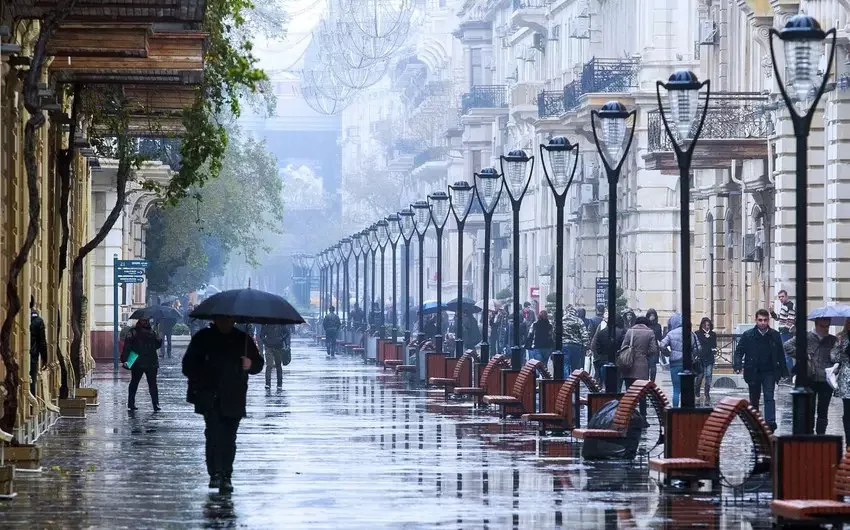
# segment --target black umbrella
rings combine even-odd
[[[216,318],[234,318],[236,322],[245,323],[270,324],[301,324],[305,322],[297,310],[283,298],[277,295],[258,290],[249,288],[225,291],[215,294],[198,305],[190,315],[193,319],[212,320]]]
[[[131,314],[130,319],[152,319],[156,320],[169,319],[181,320],[183,318],[178,311],[168,306],[149,306],[135,311]]]
[[[462,304],[462,308],[464,313],[469,313],[469,314],[481,312],[481,308],[477,307],[475,300],[465,297],[460,299],[460,303]],[[459,298],[455,298],[444,305],[447,311],[457,311],[458,302]]]

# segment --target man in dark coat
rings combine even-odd
[[[160,335],[163,339],[165,346],[163,353],[163,357],[167,358],[171,358],[172,354],[172,336],[174,328],[177,324],[177,320],[171,316],[164,316],[157,323],[158,330]],[[171,307],[166,304],[162,305],[166,307]]]
[[[138,319],[135,327],[128,332],[120,358],[121,363],[126,367],[131,352],[138,356],[130,367],[131,373],[131,380],[129,385],[128,406],[128,411],[136,411],[135,396],[143,374],[146,377],[153,406],[155,412],[159,411],[157,376],[158,368],[158,361],[157,350],[162,344],[162,339],[152,330],[149,319]]]
[[[336,350],[338,334],[341,327],[341,323],[333,305],[328,308],[328,313],[323,320],[323,327],[325,334],[326,349],[328,357],[334,358]]]
[[[787,377],[787,369],[781,336],[776,330],[770,328],[770,314],[764,309],[759,309],[756,314],[756,326],[743,333],[737,344],[734,355],[734,369],[737,374],[743,371],[744,379],[749,388],[750,403],[758,409],[762,391],[764,395],[764,410],[763,415],[766,422],[775,432],[776,426],[774,391],[776,386],[783,377]]]
[[[264,362],[252,338],[234,326],[234,318],[217,318],[213,325],[200,331],[192,338],[182,362],[183,373],[188,379],[187,401],[195,405],[195,412],[205,417],[206,463],[210,479],[209,488],[218,488],[221,493],[230,493],[233,489],[231,479],[236,450],[236,437],[239,423],[246,414],[246,399],[249,374],[258,374],[263,370]]]
[[[34,297],[31,297],[30,304],[31,315],[30,330],[31,341],[30,348],[30,389],[32,394],[36,396],[36,383],[39,371],[39,363],[43,369],[47,366],[48,358],[46,338],[46,329],[45,324],[35,308],[35,302]]]
[[[605,329],[600,325],[597,329],[595,339],[592,346],[594,369],[598,378],[604,381],[603,366],[611,360],[612,351],[616,354],[622,346],[625,333],[625,322],[622,316],[616,317],[616,327],[614,331],[614,343],[612,347],[610,340],[609,330],[606,326],[611,324],[607,322]]]

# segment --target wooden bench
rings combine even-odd
[[[433,377],[429,378],[428,383],[443,389],[444,398],[448,399],[448,392],[456,386],[469,385],[471,381],[472,367],[474,358],[471,350],[467,350],[460,358],[447,358],[446,363],[453,363],[452,377],[441,378],[437,377]]]
[[[572,372],[566,381],[562,383],[556,396],[553,413],[548,411],[545,404],[546,400],[545,395],[540,401],[544,403],[542,412],[525,414],[521,417],[524,421],[539,422],[542,429],[548,428],[555,430],[571,430],[577,427],[577,420],[581,405],[580,392],[582,382],[590,392],[599,392],[599,386],[589,373],[581,369]],[[541,385],[543,389],[550,387],[559,382],[544,380]]]
[[[773,434],[756,409],[752,407],[746,399],[727,397],[718,402],[706,421],[701,432],[695,457],[655,458],[649,460],[649,468],[665,475],[665,484],[674,479],[710,480],[714,483],[721,478],[719,462],[721,443],[729,426],[736,418],[740,418],[748,430],[757,456],[752,474],[766,472],[770,467],[773,438]]]
[[[528,360],[517,374],[513,383],[510,395],[483,395],[483,402],[488,405],[496,405],[500,407],[501,414],[504,417],[508,409],[521,408],[520,413],[527,412],[534,412],[534,385],[535,375],[539,372],[548,376],[548,372],[542,362],[537,360]],[[529,392],[531,395],[529,400]]]
[[[489,392],[498,391],[499,378],[498,374],[500,370],[510,368],[510,360],[506,355],[500,354],[492,357],[485,366],[481,372],[477,387],[454,387],[453,394],[460,396],[475,396],[478,403]]]
[[[636,380],[628,389],[619,401],[611,428],[607,429],[576,429],[571,433],[577,438],[582,439],[599,438],[612,439],[625,438],[633,415],[641,400],[648,398],[659,418],[663,418],[665,410],[670,407],[669,401],[653,381],[645,380]],[[659,442],[663,443],[663,431]]]

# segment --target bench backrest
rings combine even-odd
[[[521,399],[523,396],[526,385],[533,385],[535,372],[545,368],[540,360],[528,360],[521,369],[514,383],[511,395],[514,397]]]
[[[566,417],[569,410],[572,405],[572,397],[583,383],[590,393],[599,391],[599,387],[587,371],[581,369],[577,369],[572,372],[568,378],[562,385],[556,398],[554,413]]]
[[[663,418],[665,409],[670,407],[669,401],[653,381],[646,380],[636,380],[628,389],[624,396],[620,398],[612,425],[612,429],[624,431],[628,429],[631,419],[641,400],[648,398],[655,409],[659,418]]]
[[[749,432],[755,448],[757,461],[771,458],[773,433],[757,412],[746,399],[740,398],[726,397],[717,403],[704,425],[697,448],[697,456],[702,459],[714,465],[719,465],[720,448],[722,440],[728,428],[736,417],[742,420]]]
[[[839,496],[850,496],[850,447],[845,452],[836,470],[835,479],[835,493]]]
[[[452,377],[456,382],[460,379],[465,363],[471,363],[471,355],[466,351],[457,361],[455,365]]]
[[[506,356],[501,354],[492,357],[482,371],[479,383],[479,388],[486,388],[490,378],[497,367],[505,367],[509,366],[509,362]]]

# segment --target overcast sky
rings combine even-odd
[[[278,40],[258,39],[255,43],[255,49],[256,55],[260,61],[260,67],[269,72],[277,72],[281,70],[296,69],[300,68],[300,61],[310,41],[310,34],[320,19],[326,5],[324,0],[278,0],[283,4],[284,8],[292,17],[288,26],[286,39]]]

